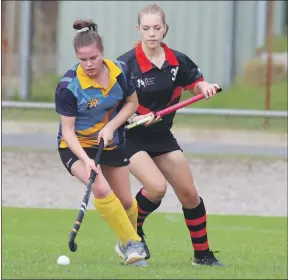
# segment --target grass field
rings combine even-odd
[[[276,53],[279,52],[287,52],[287,35],[283,35],[286,34],[287,34],[288,28],[287,24],[286,27],[286,32],[282,35],[284,36],[274,35],[272,41],[272,52]],[[267,44],[266,44],[257,50],[259,52],[267,52],[268,50],[269,49]]]
[[[265,86],[247,85],[244,80],[239,78],[234,85],[229,88],[208,101],[204,100],[189,106],[196,108],[224,108],[265,110]],[[31,101],[50,102],[54,102],[55,94],[55,90],[59,77],[55,78],[48,77],[48,78],[37,81],[33,84],[31,96]],[[288,106],[287,101],[287,78],[279,82],[271,85],[271,110],[287,110]],[[191,97],[190,92],[184,92],[182,95],[182,100]]]
[[[275,217],[257,217],[208,215],[208,225],[210,245],[213,250],[221,250],[216,256],[227,265],[224,267],[217,268],[209,267],[193,267],[189,258],[193,256],[189,236],[181,214],[172,214],[156,213],[148,218],[145,228],[152,256],[148,267],[142,268],[128,267],[121,265],[121,261],[114,251],[116,237],[98,215],[96,211],[88,211],[76,240],[78,244],[78,251],[74,253],[70,252],[67,244],[69,231],[77,214],[77,210],[32,209],[3,207],[2,212],[2,277],[6,279],[41,279],[45,278],[56,279],[109,279],[168,279],[262,279],[283,279],[287,277],[287,218]],[[71,266],[57,266],[56,260],[59,255],[68,255],[71,261]]]
[[[178,114],[174,119],[174,127],[179,128],[188,128],[195,129],[199,128],[208,129],[229,129],[252,130],[272,132],[287,133],[287,119],[269,119],[269,128],[264,128],[264,118],[246,117],[226,117],[186,115],[182,115]],[[59,121],[59,116],[54,110],[42,109],[7,109],[3,108],[2,111],[2,120],[29,121]]]
[[[195,108],[223,108],[246,109],[256,109],[263,110],[264,108],[265,91],[264,87],[252,87],[254,86],[245,87],[238,84],[230,89],[222,93],[208,101],[204,100],[192,105]],[[245,129],[252,130],[264,130],[263,126],[264,122],[264,118],[244,117],[226,117],[206,116],[184,115],[178,114],[175,118],[174,124],[176,127],[207,128]],[[54,110],[44,109],[12,109],[2,108],[2,116],[3,120],[40,121],[59,121],[59,116]],[[287,110],[287,80],[273,85],[271,91],[271,110]],[[287,132],[287,119],[270,119],[270,126],[266,131]],[[182,100],[192,96],[188,93],[183,93]]]

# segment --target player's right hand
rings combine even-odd
[[[89,158],[90,159],[87,159],[85,163],[85,167],[87,172],[88,178],[90,178],[91,172],[93,169],[96,173],[96,174],[100,173],[100,170],[96,167],[95,162],[94,160]]]
[[[133,122],[135,122],[148,117],[150,116],[151,117],[150,120],[143,124],[145,126],[149,126],[156,123],[161,121],[162,120],[161,117],[157,116],[152,113],[149,113],[145,115],[140,115],[133,118]]]

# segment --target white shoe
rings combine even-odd
[[[124,261],[125,259],[125,251],[123,247],[123,245],[122,247],[119,241],[115,246],[115,250],[119,257],[121,257]]]
[[[132,264],[136,266],[147,266],[147,263],[145,259],[146,255],[142,242],[136,241],[129,241],[124,245],[119,244],[121,243],[117,243],[115,247],[115,250],[119,257],[121,257],[125,262],[125,264]]]

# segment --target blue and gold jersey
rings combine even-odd
[[[122,107],[125,101],[127,96],[131,95],[135,90],[126,79],[125,64],[121,62],[115,61],[115,62],[105,59],[104,63],[109,73],[109,84],[106,90],[94,80],[86,75],[80,64],[77,64],[65,73],[58,85],[56,89],[55,99],[56,111],[61,115],[71,117],[76,117],[75,124],[75,133],[82,147],[94,147],[98,146],[97,136],[99,132],[108,122],[114,118]],[[123,142],[123,126],[115,131],[113,141],[105,149],[114,149]],[[58,136],[58,148],[64,148],[68,147],[62,135],[62,127],[60,122]]]

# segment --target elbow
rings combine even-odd
[[[67,134],[68,134],[67,131],[68,130],[63,130],[62,128],[62,135],[64,140],[67,141],[68,137],[69,138]]]
[[[128,97],[126,103],[127,101],[127,105],[128,103],[132,114],[136,112],[138,108],[139,104],[138,98],[136,92],[135,92],[130,96]]]
[[[132,108],[133,108],[133,112],[134,114],[137,110],[139,105],[138,97],[133,103]]]
[[[134,114],[137,110],[139,105],[139,101],[136,93],[135,91],[134,94],[131,96],[131,100],[133,104],[132,103],[133,112]]]
[[[67,141],[67,139],[69,139],[71,135],[72,132],[73,134],[73,131],[72,130],[68,128],[64,128],[64,130],[62,127],[62,134],[65,141]]]

